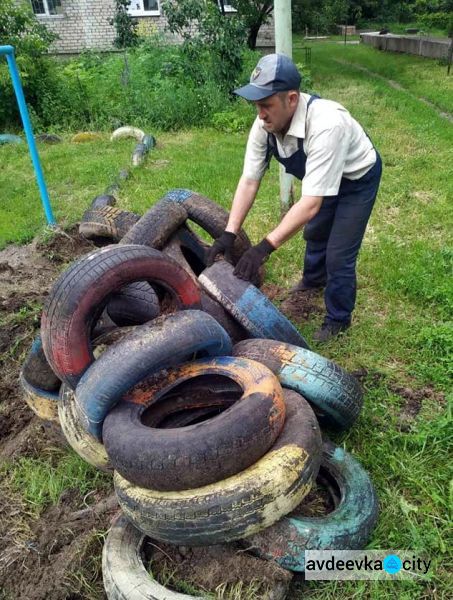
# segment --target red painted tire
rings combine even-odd
[[[50,365],[59,378],[74,389],[83,374],[93,361],[93,357],[90,333],[94,323],[106,304],[109,295],[131,282],[143,280],[158,284],[167,289],[180,309],[200,308],[200,293],[195,283],[179,265],[156,250],[142,246],[122,246],[111,246],[97,250],[81,258],[62,274],[53,287],[43,310],[41,327],[44,352]]]
[[[130,482],[145,488],[166,491],[184,490],[204,486],[231,476],[249,467],[263,456],[276,440],[284,425],[285,411],[282,388],[271,371],[259,363],[245,359],[235,359],[231,357],[220,357],[185,364],[139,384],[124,397],[109,413],[105,419],[103,429],[103,441],[112,464],[117,471]],[[166,392],[175,388],[180,384],[207,375],[214,375],[226,377],[237,383],[243,391],[240,399],[222,413],[214,418],[184,428],[167,430],[149,427],[143,423],[147,408],[160,399]]]

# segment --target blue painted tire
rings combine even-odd
[[[105,417],[127,391],[145,378],[162,369],[178,365],[189,360],[196,355],[200,357],[230,355],[232,348],[231,340],[223,328],[211,317],[202,311],[194,310],[186,310],[166,316],[160,317],[149,323],[138,327],[119,342],[104,352],[98,360],[92,365],[81,379],[76,389],[76,401],[82,422],[87,431],[102,441],[102,427]]]
[[[259,289],[250,283],[237,278],[233,274],[233,267],[227,261],[218,261],[204,271],[199,277],[199,281],[203,288],[237,320],[252,338],[263,338],[276,340],[293,344],[304,348],[308,348],[307,342],[294,326],[273,304]]]
[[[48,392],[58,392],[61,385],[61,381],[54,372],[48,362],[45,356],[42,344],[41,336],[38,333],[33,342],[31,348],[25,359],[22,369],[22,374],[26,382],[33,387],[40,390]]]
[[[16,135],[10,134],[0,134],[0,145],[11,143],[9,144],[19,144],[23,143],[23,142],[22,138]]]
[[[340,491],[340,503],[335,509],[324,517],[286,517],[264,532],[255,535],[244,540],[244,545],[262,558],[276,561],[280,566],[293,571],[305,571],[304,550],[356,550],[363,549],[369,541],[378,517],[378,501],[374,487],[368,475],[361,465],[347,452],[330,442],[324,442],[320,474],[326,474],[335,481]]]
[[[241,356],[261,362],[273,371],[284,387],[295,390],[306,398],[313,406],[321,423],[338,430],[344,430],[350,428],[360,414],[363,403],[363,392],[357,379],[333,362],[309,350],[294,345],[280,343],[266,339],[240,341],[233,350],[233,356]]]

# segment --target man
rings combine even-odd
[[[301,77],[294,63],[285,55],[271,54],[262,58],[253,72],[249,83],[234,92],[255,104],[258,115],[251,129],[246,150],[243,173],[237,186],[225,232],[215,241],[208,255],[208,264],[212,264],[217,254],[222,253],[229,259],[234,240],[254,201],[262,178],[272,156],[285,166],[285,170],[302,180],[301,199],[293,205],[278,225],[258,244],[246,251],[235,267],[234,274],[241,279],[254,280],[259,268],[269,255],[303,227],[306,246],[302,279],[290,292],[297,292],[325,288],[326,315],[322,326],[313,336],[316,341],[324,342],[344,331],[350,326],[356,295],[356,260],[378,190],[382,168],[381,160],[372,143],[362,128],[340,104],[299,92]]]

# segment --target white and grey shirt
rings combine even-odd
[[[359,179],[374,165],[377,159],[375,150],[370,140],[360,125],[341,104],[325,99],[316,99],[310,106],[307,113],[307,103],[310,98],[309,94],[301,93],[299,104],[293,117],[288,131],[284,137],[275,133],[278,153],[283,158],[292,156],[298,149],[298,139],[303,139],[303,149],[307,157],[305,177],[302,182],[302,195],[319,196],[332,196],[338,193],[342,177],[353,180]],[[252,180],[260,181],[266,170],[266,155],[268,134],[264,128],[264,122],[257,117],[251,129],[248,140],[244,163],[243,176]]]

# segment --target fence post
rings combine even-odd
[[[19,73],[15,59],[13,46],[6,45],[0,47],[0,55],[6,55],[12,82],[26,136],[32,161],[35,171],[36,177],[47,222],[50,225],[55,225],[56,221],[53,215],[47,190],[36,145],[22,86]]]

